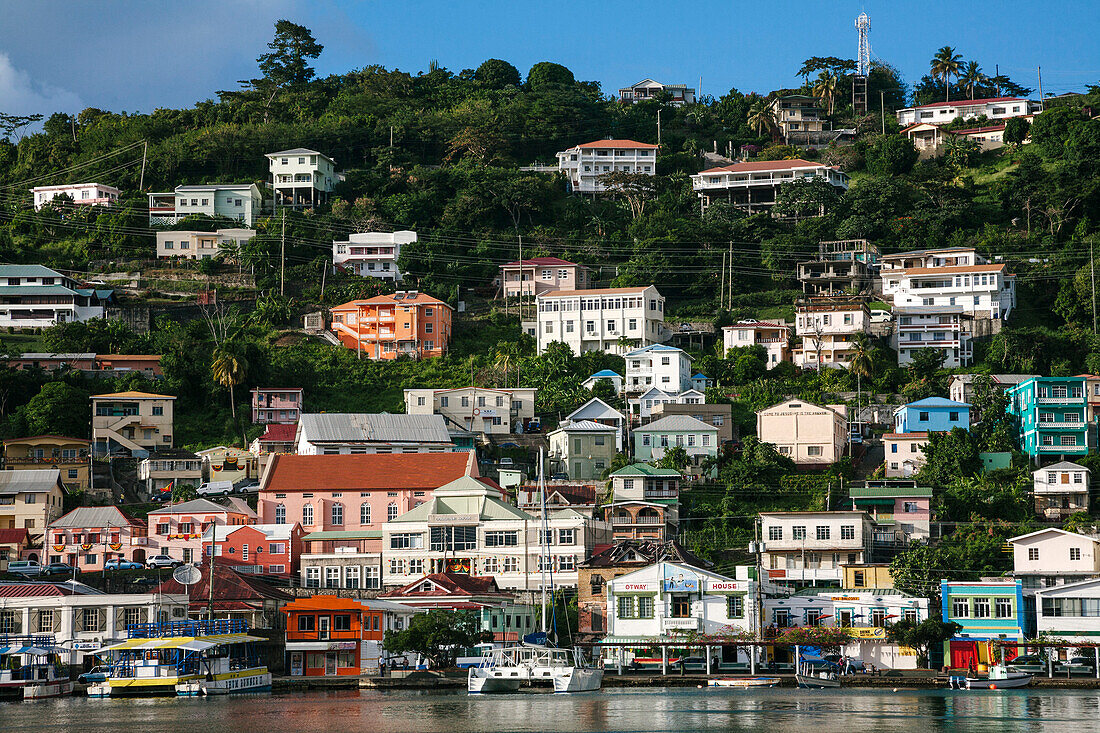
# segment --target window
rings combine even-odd
[[[339,526],[343,524],[343,505],[339,503],[334,503],[331,507],[331,524]]]
[[[351,631],[351,616],[348,614],[339,614],[333,616],[333,625],[332,627],[334,631]]]
[[[1028,561],[1039,561],[1039,548],[1033,547],[1028,549]]]
[[[1012,611],[1012,597],[999,597],[995,599],[994,609],[996,618],[1011,618],[1013,614]]]
[[[315,630],[315,616],[302,614],[298,616],[298,632],[311,632]],[[317,568],[309,568],[313,570]]]
[[[423,549],[423,533],[396,533],[391,535],[390,540],[390,545],[391,549]]]
[[[930,421],[929,420],[929,412],[919,412],[919,421],[924,422]]]
[[[969,599],[965,598],[956,598],[952,600],[952,607],[951,616],[954,618],[970,618],[970,608]]]
[[[515,531],[487,531],[485,534],[485,547],[491,547],[518,546],[518,533]]]
[[[52,633],[54,630],[54,613],[52,609],[39,609],[38,627],[37,631],[40,633]]]
[[[853,573],[853,587],[860,588],[866,587],[866,572],[863,570],[855,570]]]
[[[974,618],[991,618],[991,598],[974,598],[973,606],[974,614]]]
[[[275,510],[275,524],[286,524],[286,506],[280,503],[276,505]]]
[[[782,540],[783,538],[783,528],[778,526],[769,527],[768,534],[768,539],[773,541]]]
[[[845,525],[841,527],[841,540],[855,540],[855,525]]]
[[[822,456],[822,447],[817,445],[811,445],[807,447],[807,456]]]
[[[286,543],[280,543],[270,543],[268,547],[269,554],[277,555],[282,554],[286,552]],[[262,546],[257,547],[257,552],[260,552],[262,550]]]
[[[163,406],[152,406],[152,415],[157,416],[163,416]]]
[[[740,595],[732,595],[727,597],[726,602],[726,615],[728,619],[736,619],[743,618],[744,614],[744,597]]]
[[[671,618],[689,618],[691,613],[691,604],[690,597],[686,595],[673,595],[671,602]]]
[[[466,551],[476,549],[477,544],[476,540],[477,528],[473,526],[458,527],[430,527],[430,549],[434,552],[459,551]]]
[[[409,564],[409,570],[410,574],[424,574],[424,559],[410,559]]]
[[[571,545],[575,544],[575,529],[560,529],[558,532],[558,544],[563,545]]]
[[[312,526],[314,518],[312,505],[308,503],[303,506],[302,515],[302,524],[306,526]]]
[[[1081,561],[1081,548],[1069,548],[1069,557],[1070,561]]]
[[[320,567],[306,567],[306,574],[305,585],[309,588],[316,588],[320,587]]]
[[[654,612],[654,598],[650,596],[638,596],[638,618],[653,618]]]
[[[955,422],[959,420],[959,412],[955,411],[951,411],[953,412],[949,412],[949,420],[953,422]]]
[[[617,599],[617,617],[621,619],[628,619],[634,617],[634,597],[630,596],[622,596]]]
[[[795,540],[806,540],[806,526],[792,526],[792,538]]]
[[[398,508],[396,503],[390,503],[387,507],[387,521],[392,521],[397,518],[398,514]]]
[[[826,526],[816,526],[816,536],[817,540],[830,540],[830,527]]]
[[[83,608],[81,616],[81,628],[85,631],[95,631],[99,630],[99,609],[93,608]]]

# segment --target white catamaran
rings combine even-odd
[[[68,668],[60,663],[60,648],[55,645],[54,637],[46,635],[18,636],[6,635],[0,637],[0,698],[8,699],[12,698],[35,699],[65,696],[72,694],[73,684],[68,675]]]

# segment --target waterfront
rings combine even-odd
[[[1001,731],[1100,730],[1100,693],[1095,691],[1029,690],[982,693],[940,691],[804,691],[777,689],[750,692],[654,688],[606,690],[598,693],[570,696],[533,693],[491,697],[470,697],[464,693],[351,691],[197,699],[166,698],[103,700],[80,698],[3,705],[0,709],[3,733],[35,733],[46,730],[73,733],[110,730],[140,730],[144,733],[274,733],[279,730],[399,733],[464,733],[468,731],[694,731],[713,730],[801,732],[811,726],[825,730],[930,731],[996,730]]]

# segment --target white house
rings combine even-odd
[[[456,425],[482,436],[503,435],[525,432],[534,417],[536,393],[536,388],[501,389],[478,387],[462,387],[453,389],[404,389],[405,408],[407,415],[441,415],[450,425]]]
[[[1026,116],[1039,110],[1039,105],[1023,98],[1015,97],[999,97],[971,100],[965,99],[933,103],[897,110],[896,114],[899,125],[904,127],[917,123],[927,123],[940,125],[949,123],[958,118],[971,119],[983,116],[991,120],[1004,120],[1014,117]]]
[[[925,350],[937,350],[943,353],[944,359],[943,366],[950,369],[969,365],[973,358],[972,332],[973,328],[973,317],[960,306],[895,306],[893,310],[894,328],[890,337],[891,345],[897,352],[899,366],[906,366],[912,363],[917,354]]]
[[[550,292],[537,296],[537,340],[539,354],[543,353],[550,343],[564,342],[576,356],[591,351],[623,354],[641,346],[668,341],[672,333],[664,324],[665,299],[653,285],[642,287],[616,288]]]
[[[224,250],[228,253],[237,253],[256,233],[254,229],[236,228],[232,229],[220,229],[213,232],[197,231],[156,231],[156,240],[157,258],[208,259],[215,257]]]
[[[1050,519],[1061,520],[1076,512],[1089,512],[1090,469],[1068,461],[1062,461],[1039,469],[1033,472],[1033,490],[1035,501],[1035,513]]]
[[[704,393],[696,389],[691,389],[678,393],[672,393],[666,392],[654,386],[637,397],[629,398],[627,402],[631,416],[636,416],[644,423],[656,414],[658,405],[669,404],[706,404],[706,398]]]
[[[566,416],[562,422],[589,421],[616,427],[616,451],[621,451],[626,423],[626,419],[623,413],[599,399],[594,397]]]
[[[944,256],[941,251],[932,250],[884,256],[881,278],[883,296],[897,308],[943,306],[960,308],[962,312],[995,320],[1007,318],[1015,306],[1016,298],[1015,275],[1006,271],[1005,263],[988,263],[971,248],[955,248],[950,255]],[[969,264],[939,264],[945,260],[949,262],[961,261]]]
[[[403,245],[417,242],[417,232],[403,230],[390,233],[384,232],[371,232],[350,234],[347,241],[333,241],[333,266],[359,275],[391,280],[399,283],[404,277],[398,269],[398,260]]]
[[[578,193],[596,193],[608,190],[601,177],[614,172],[654,176],[656,172],[657,145],[621,139],[605,139],[581,144],[557,153],[558,169],[567,175],[570,191]]]
[[[297,148],[264,155],[268,159],[275,199],[275,207],[285,206],[297,208],[312,208],[326,201],[340,178],[335,170],[335,161],[327,156],[317,151],[303,148]]]
[[[565,473],[571,481],[599,481],[610,466],[617,452],[619,430],[615,426],[603,424],[587,420],[565,421],[547,435],[549,447],[548,457],[554,473]]]
[[[246,227],[251,227],[262,208],[262,198],[259,188],[254,184],[205,184],[201,185],[180,185],[170,192],[156,192],[148,194],[149,226],[175,224],[189,216],[223,217],[239,221]]]
[[[82,288],[75,280],[58,272],[40,265],[0,265],[0,327],[48,327],[61,323],[103,318],[105,314],[105,303],[113,298],[113,291],[109,289]]]
[[[873,522],[869,514],[862,511],[799,511],[761,513],[761,537],[765,545],[762,560],[764,569],[772,581],[800,585],[826,585],[839,586],[843,574],[842,566],[868,562],[873,539]]]
[[[80,183],[74,184],[39,186],[31,189],[35,211],[52,202],[57,196],[68,195],[74,205],[87,206],[103,206],[108,207],[116,203],[120,195],[120,190],[114,187],[96,183]]]
[[[609,380],[614,388],[617,394],[622,394],[623,390],[624,380],[623,376],[612,370],[608,369],[604,369],[591,375],[582,382],[581,386],[589,390],[594,389],[597,383],[602,380]]]
[[[768,369],[774,368],[779,362],[791,360],[789,345],[789,329],[785,323],[765,322],[747,319],[722,328],[723,346],[723,353],[727,353],[731,349],[759,345],[765,349]]]
[[[1038,589],[1071,583],[1088,578],[1100,577],[1100,540],[1094,537],[1051,527],[1008,539],[1013,549],[1013,575],[1021,580],[1026,594]]]
[[[642,393],[654,387],[666,392],[679,393],[692,388],[691,377],[691,356],[681,349],[661,344],[653,344],[630,352],[625,355],[626,373],[625,389],[628,394]]]
[[[1036,630],[1038,637],[1046,636],[1071,642],[1076,641],[1093,644],[1100,633],[1100,579],[1090,579],[1038,591],[1035,596]],[[1083,654],[1092,659],[1092,649]]]
[[[691,176],[693,188],[699,197],[704,210],[715,202],[726,202],[749,213],[767,210],[776,203],[778,193],[781,185],[799,180],[823,180],[842,193],[848,189],[849,176],[836,167],[799,159],[787,160],[741,162],[705,170]]]
[[[676,107],[696,103],[696,89],[687,87],[682,84],[663,84],[652,79],[647,78],[628,87],[618,89],[620,103],[630,104],[655,98],[658,94],[667,93],[669,97],[668,103]]]
[[[861,296],[810,296],[797,299],[796,305],[796,335],[801,338],[801,345],[793,350],[792,359],[797,366],[814,369],[827,368],[847,368],[854,354],[854,339],[856,333],[869,331],[871,322],[867,299]]]
[[[375,414],[345,413],[305,413],[300,416],[294,441],[298,455],[339,455],[385,453],[427,453],[452,452],[455,447],[443,418],[429,413],[408,415],[383,413]]]

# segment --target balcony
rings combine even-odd
[[[661,626],[663,631],[672,630],[698,630],[700,619],[695,617],[679,618],[670,618],[666,617],[661,620]]]
[[[1042,405],[1077,405],[1084,404],[1085,400],[1083,396],[1068,396],[1066,397],[1039,397],[1036,399],[1036,403]]]
[[[804,582],[827,581],[840,581],[842,572],[840,568],[802,568],[790,569],[780,568],[778,569],[767,569],[768,577],[771,580]]]
[[[1040,421],[1036,427],[1041,430],[1046,429],[1065,429],[1082,430],[1087,427],[1087,423],[1080,421],[1072,421],[1068,422],[1064,421]]]
[[[1087,446],[1083,445],[1040,445],[1037,450],[1041,453],[1066,454],[1087,454]]]
[[[637,517],[623,516],[612,516],[612,526],[647,525],[659,525],[664,523],[664,518],[657,516],[641,516]]]
[[[643,495],[645,500],[654,499],[674,499],[678,498],[678,490],[672,489],[646,489]]]

